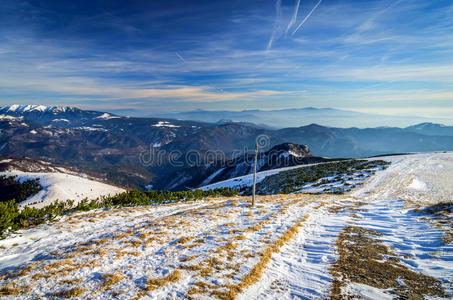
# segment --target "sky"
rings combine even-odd
[[[360,0],[356,1],[326,0],[279,0],[153,1],[73,0],[42,1],[0,0],[0,106],[16,104],[70,105],[82,108],[136,115],[151,115],[156,112],[183,111],[202,108],[208,110],[279,109],[309,107],[327,107],[375,113],[449,118],[453,117],[453,2],[449,0]]]

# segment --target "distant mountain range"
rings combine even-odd
[[[104,178],[110,182],[125,187],[140,187],[151,186],[156,189],[178,189],[196,187],[209,179],[210,183],[250,171],[249,167],[243,165],[220,171],[222,161],[243,157],[254,151],[255,140],[260,136],[266,138],[266,142],[260,150],[264,153],[277,145],[288,143],[308,146],[310,156],[338,158],[339,157],[359,157],[392,153],[453,150],[453,127],[430,123],[424,123],[404,128],[390,127],[366,128],[368,129],[327,127],[315,124],[299,127],[292,127],[274,130],[247,122],[236,122],[225,119],[218,123],[179,120],[164,118],[146,118],[124,117],[105,112],[83,110],[73,107],[54,107],[30,105],[26,106],[14,105],[0,108],[0,157],[28,157],[62,165],[67,165],[98,178]],[[213,152],[224,155],[211,157]],[[288,147],[285,155],[291,154]],[[279,164],[272,163],[269,168]],[[240,158],[236,163],[241,164]]]
[[[308,107],[302,108],[276,110],[254,110],[232,111],[209,111],[200,109],[191,111],[183,112],[158,114],[154,117],[162,117],[185,120],[201,121],[215,123],[224,120],[230,120],[233,122],[246,122],[253,123],[263,128],[272,128],[277,129],[289,127],[298,127],[308,125],[314,123],[332,127],[355,127],[364,128],[386,126],[405,127],[417,123],[429,122],[434,120],[421,117],[397,116],[371,114],[352,111],[327,108],[318,108]],[[452,123],[453,119],[439,119],[433,121],[440,122],[447,122]]]

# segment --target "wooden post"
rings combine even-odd
[[[256,183],[256,174],[257,164],[258,146],[258,141],[256,142],[255,153],[254,169],[253,182],[253,187],[252,202],[252,206],[254,206],[255,201]]]

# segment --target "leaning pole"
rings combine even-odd
[[[254,206],[255,201],[256,183],[256,174],[257,164],[258,146],[258,141],[256,142],[255,153],[254,167],[253,184],[252,201],[252,206]]]

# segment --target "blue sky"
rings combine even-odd
[[[157,111],[180,111],[201,108],[213,110],[276,109],[311,106],[336,108],[387,114],[399,114],[450,118],[453,114],[453,4],[452,0],[416,1],[411,0],[387,1],[285,0],[171,1],[109,1],[105,0],[75,1],[41,1],[1,0],[0,5],[0,106],[14,104],[74,105],[83,108],[147,115]]]

